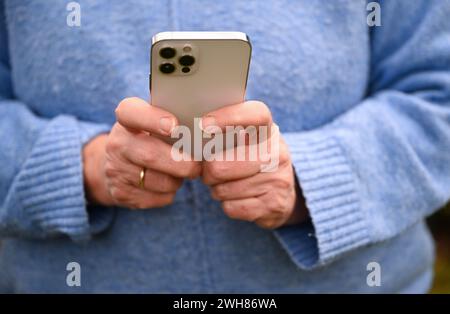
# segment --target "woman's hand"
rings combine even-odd
[[[269,150],[270,155],[277,154],[278,166],[270,172],[261,172],[262,161],[258,160],[231,161],[227,160],[204,162],[202,174],[204,183],[211,186],[213,198],[221,201],[224,212],[231,218],[255,222],[259,226],[272,229],[283,225],[299,223],[307,218],[308,214],[300,189],[296,182],[289,152],[285,143],[276,129],[272,128],[271,136],[278,141],[276,149]],[[265,103],[254,101],[249,101],[245,103],[224,107],[208,114],[202,120],[202,130],[218,127],[223,130],[228,126],[241,126],[245,128],[249,126],[273,126],[271,113]],[[247,143],[246,152],[250,151]]]
[[[200,162],[190,161],[175,161],[171,155],[171,146],[153,135],[168,136],[177,124],[177,119],[168,112],[150,105],[142,99],[136,98],[127,98],[120,103],[116,110],[117,123],[113,127],[109,135],[100,135],[87,144],[83,151],[84,163],[85,185],[88,196],[95,202],[105,205],[118,205],[130,208],[136,208],[140,209],[165,206],[172,203],[176,192],[181,185],[184,178],[194,178],[200,175],[201,167]],[[140,171],[145,168],[145,178],[143,187],[139,187]]]

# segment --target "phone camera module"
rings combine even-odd
[[[171,63],[164,63],[159,66],[159,69],[162,73],[167,74],[173,73],[175,70],[175,66]]]
[[[193,65],[195,62],[195,58],[193,56],[189,55],[184,55],[179,58],[179,62],[181,65],[186,67],[189,66]]]
[[[173,58],[176,54],[176,50],[174,48],[170,47],[165,47],[160,50],[159,53],[162,58],[168,59]]]

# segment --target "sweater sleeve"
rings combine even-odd
[[[92,208],[88,212],[84,194],[81,151],[82,146],[99,133],[107,132],[111,126],[79,121],[71,116],[62,115],[49,119],[37,116],[23,103],[14,98],[8,59],[7,33],[2,0],[0,2],[0,161],[2,166],[0,170],[0,237],[22,237],[43,238],[59,235],[66,235],[76,241],[87,240],[92,233],[99,232],[107,226],[113,217],[112,209],[104,208]]]
[[[281,227],[274,232],[276,236],[298,266],[303,269],[311,269],[331,262],[358,248],[395,237],[444,205],[450,197],[450,1],[433,1],[421,0],[413,3],[405,1],[380,1],[382,26],[371,28],[371,70],[368,96],[359,104],[330,123],[311,131],[283,134],[290,150],[296,174],[299,180],[311,218],[310,222],[297,226]]]

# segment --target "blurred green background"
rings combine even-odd
[[[436,250],[437,252],[435,268],[435,277],[431,293],[450,293],[450,203],[427,220],[433,234],[436,244]]]

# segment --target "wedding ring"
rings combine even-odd
[[[144,189],[145,176],[146,168],[142,168],[140,172],[138,186],[142,189]]]

